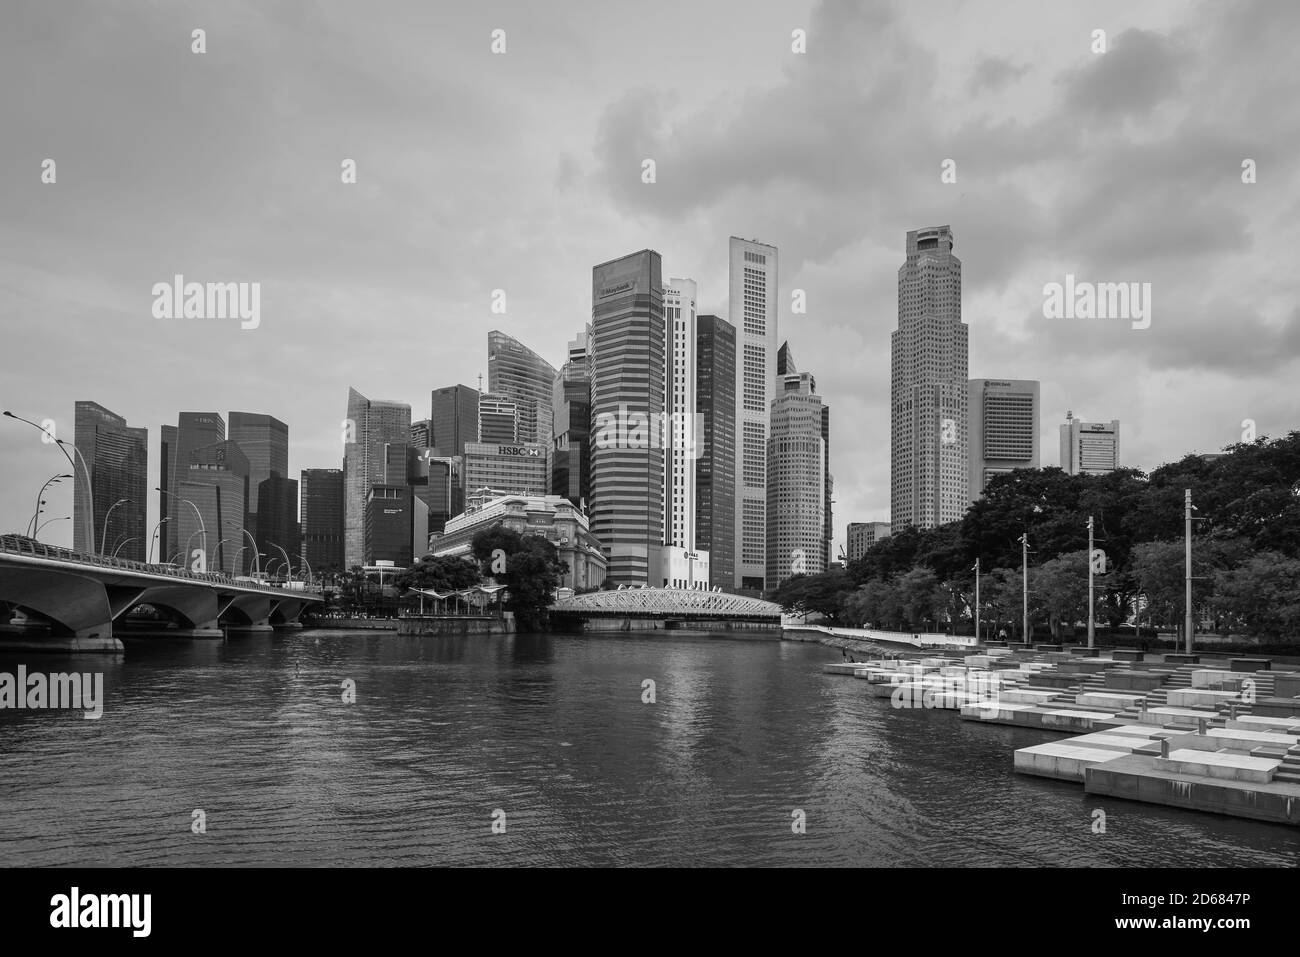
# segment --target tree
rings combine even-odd
[[[1064,554],[1030,570],[1030,587],[1039,607],[1047,614],[1052,635],[1057,641],[1062,637],[1062,624],[1072,625],[1087,615],[1088,580],[1089,555],[1085,549]]]
[[[1287,558],[1279,553],[1265,551],[1248,558],[1233,569],[1216,571],[1213,607],[1252,636],[1277,639],[1294,638],[1300,634],[1300,560]]]
[[[936,595],[937,577],[933,571],[922,566],[917,566],[899,577],[897,587],[899,600],[905,621],[913,631],[922,631],[926,622],[933,622],[936,618]]]
[[[417,564],[399,573],[393,580],[393,584],[402,589],[425,589],[440,592],[457,591],[476,585],[481,580],[477,564],[453,557],[425,555]]]
[[[894,582],[872,579],[859,587],[845,597],[842,607],[842,616],[850,625],[867,624],[883,630],[900,630],[903,622],[903,611]]]
[[[506,586],[508,595],[505,607],[514,614],[518,629],[522,631],[544,631],[549,624],[549,608],[560,582],[563,568],[554,545],[544,537],[519,533],[502,525],[498,524],[478,532],[472,540],[472,552],[486,573],[491,574],[495,581]]]

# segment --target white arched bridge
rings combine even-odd
[[[123,647],[115,629],[131,610],[145,604],[156,611],[155,624],[146,627],[152,633],[195,638],[221,638],[226,630],[267,633],[277,626],[295,627],[302,610],[324,600],[320,592],[294,589],[265,582],[235,580],[221,573],[203,573],[98,555],[88,555],[46,545],[19,535],[0,535],[0,603],[14,613],[14,624],[7,624],[2,646],[34,650],[121,651]],[[0,624],[10,621],[6,614]]]
[[[633,629],[633,622],[663,622],[665,627],[687,626],[691,624],[732,623],[779,627],[781,622],[781,607],[774,603],[755,598],[722,592],[691,589],[648,587],[633,587],[588,593],[559,600],[550,606],[551,615],[558,623],[583,624],[604,621],[624,621]]]

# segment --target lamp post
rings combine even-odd
[[[93,538],[94,524],[94,506],[93,487],[89,468],[86,464],[84,458],[76,446],[61,439],[55,439],[55,443],[62,447],[67,446],[71,447],[76,457],[77,462],[80,462],[84,477],[90,514],[89,535],[89,545],[92,550],[94,546]],[[75,528],[74,530],[74,550],[75,548]],[[74,475],[77,470],[74,462]]]
[[[116,546],[114,552],[112,553],[112,557],[116,558],[120,549],[128,543],[139,539],[136,537],[130,537]]]
[[[29,425],[41,432],[43,436],[49,436],[53,439],[52,434],[42,426],[32,421],[17,415],[8,410],[4,410],[2,415],[11,418]],[[68,461],[73,473],[72,477],[76,475],[76,464],[61,441],[53,440]],[[91,512],[91,539],[93,548],[93,498],[88,501]],[[74,512],[75,510],[75,494],[74,496]],[[75,539],[73,543],[75,551]]]
[[[1188,655],[1192,654],[1193,637],[1192,574],[1192,546],[1191,542],[1193,505],[1191,488],[1185,490],[1184,509],[1185,533],[1185,650]]]
[[[979,646],[980,626],[980,559],[978,556],[973,567],[975,578],[974,626],[975,632],[975,645]]]
[[[37,522],[42,505],[45,504],[42,497],[50,485],[55,484],[60,484],[61,480],[65,478],[73,478],[72,474],[59,474],[51,477],[42,487],[38,494],[33,518],[29,521],[26,533],[30,535]]]
[[[112,511],[121,505],[131,503],[132,500],[123,498],[116,501],[108,509],[104,517],[104,523],[101,535],[101,546],[98,553],[103,554],[105,551],[107,530]]]
[[[292,570],[291,565],[287,551],[279,544],[272,542],[267,542],[267,544],[279,550],[283,556],[287,574],[289,578],[292,578]]]
[[[254,576],[260,574],[260,562],[256,543],[252,535],[241,525],[233,520],[227,519],[224,523],[238,529],[247,537],[251,548],[254,556]]]
[[[32,537],[39,542],[39,534],[40,530],[50,523],[62,520],[71,520],[71,516],[62,516],[64,517],[51,518],[40,524]]]
[[[1092,649],[1095,645],[1094,563],[1093,559],[1094,547],[1094,517],[1090,515],[1087,522],[1088,540],[1088,611],[1087,628],[1088,648]]]
[[[159,531],[162,524],[170,521],[170,517],[163,517],[156,525],[150,537],[149,548],[147,557],[149,564],[152,564],[152,559],[154,543],[159,539]]]
[[[193,502],[187,499],[182,498],[160,487],[155,487],[155,491],[177,498],[184,503],[189,505],[194,511],[200,527],[200,532],[202,536],[203,547],[206,569],[207,546],[206,531],[201,512]],[[193,534],[189,537],[192,541]]]
[[[1028,592],[1027,585],[1027,567],[1028,539],[1026,530],[1019,539],[1022,545],[1022,639],[1027,645],[1029,641],[1029,620],[1027,596]]]

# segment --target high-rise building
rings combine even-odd
[[[608,559],[608,579],[615,584],[656,584],[662,568],[663,531],[663,456],[660,441],[649,426],[650,415],[660,416],[665,406],[664,369],[666,343],[661,255],[647,249],[593,267],[592,308],[592,420],[590,527]]]
[[[256,546],[247,539],[254,531],[246,527],[250,463],[237,442],[223,440],[191,451],[189,467],[178,473],[177,489],[180,498],[194,504],[193,510],[187,504],[179,513],[179,532],[184,550],[185,566],[195,570],[195,552],[202,549],[206,571],[221,571],[228,575],[242,575],[259,564],[260,542]]]
[[[465,511],[464,460],[462,456],[430,457],[423,460],[427,477],[423,491],[417,488],[416,494],[423,499],[428,509],[428,534],[430,538],[437,538],[445,532],[447,522]]]
[[[412,447],[420,449],[433,448],[432,430],[431,421],[427,419],[412,423],[410,431],[410,440]]]
[[[700,554],[696,541],[696,465],[701,437],[697,428],[696,392],[697,326],[696,304],[697,284],[691,279],[670,278],[664,290],[664,306],[666,330],[664,419],[658,431],[663,443],[664,528],[663,582],[680,588],[708,586],[710,569],[707,556]]]
[[[467,443],[464,461],[466,494],[484,488],[492,488],[506,493],[528,495],[545,495],[549,484],[549,474],[545,447],[540,444],[511,444]]]
[[[961,320],[961,263],[952,253],[953,237],[948,225],[907,232],[906,258],[898,273],[898,328],[891,336],[891,520],[895,532],[910,526],[925,529],[960,519],[969,504],[968,431],[967,402],[968,374],[967,326]]]
[[[372,567],[380,562],[391,562],[400,569],[410,566],[414,559],[414,536],[415,523],[413,513],[414,498],[411,487],[407,485],[375,484],[368,489],[364,520],[364,526],[366,547],[363,565]],[[420,554],[424,554],[426,542],[420,542]]]
[[[370,487],[385,483],[388,462],[384,446],[391,443],[405,445],[410,439],[411,408],[407,404],[382,400],[371,400],[350,387],[344,450],[345,494],[345,563],[348,568],[362,565],[365,557],[365,516]],[[406,455],[403,450],[403,470]]]
[[[550,363],[512,337],[494,329],[488,336],[488,388],[490,393],[514,400],[518,410],[516,441],[523,443],[537,443],[549,446],[553,436],[552,407],[553,386],[557,371]],[[483,437],[480,441],[497,441]]]
[[[288,478],[288,425],[269,415],[231,411],[228,417],[227,438],[239,445],[249,462],[249,494],[248,507],[250,532],[256,526],[259,507],[259,492],[262,482],[273,476]]]
[[[735,534],[736,589],[754,595],[763,591],[767,569],[767,461],[771,406],[775,391],[775,365],[777,346],[778,253],[776,247],[731,236],[729,243],[729,316],[737,331],[737,484]]]
[[[430,422],[431,432],[431,447],[436,448],[442,456],[463,456],[465,442],[479,442],[478,422],[479,418],[478,404],[480,392],[463,384],[436,389],[432,393]]]
[[[514,444],[519,442],[520,420],[520,408],[516,401],[504,395],[489,393],[483,393],[479,400],[479,441],[485,443]]]
[[[264,567],[276,560],[283,563],[287,560],[289,568],[276,568],[276,576],[291,575],[298,572],[301,566],[301,529],[298,519],[299,481],[275,474],[259,482],[257,500],[259,504],[254,521],[255,528],[251,529],[261,551],[266,557],[263,561]],[[250,477],[250,495],[252,482]]]
[[[1061,468],[1068,474],[1102,474],[1120,468],[1120,423],[1117,418],[1107,422],[1085,422],[1074,418],[1072,412],[1067,412],[1066,423],[1059,426]]]
[[[850,562],[858,560],[875,544],[891,534],[891,524],[887,522],[863,522],[861,523],[849,523],[847,530],[847,540],[846,559]]]
[[[823,440],[823,473],[824,477],[823,508],[824,521],[823,536],[824,567],[829,569],[833,566],[835,559],[833,551],[834,541],[832,508],[833,510],[833,477],[830,471],[830,409],[824,403],[821,410],[821,433]]]
[[[573,504],[584,508],[590,495],[591,374],[587,332],[582,332],[568,344],[568,358],[556,377],[553,388],[553,421],[554,437],[551,452],[551,494],[563,496]]]
[[[697,322],[697,375],[696,408],[700,418],[699,456],[695,463],[696,477],[696,547],[710,554],[710,586],[730,593],[736,589],[735,555],[736,535],[736,329],[729,322],[715,315],[700,315]]]
[[[74,550],[89,554],[103,552],[136,561],[145,561],[149,535],[145,528],[147,505],[148,429],[127,426],[126,420],[95,402],[77,401],[74,405],[74,488],[72,517]]]
[[[781,378],[779,393],[773,401],[768,456],[767,586],[773,590],[794,574],[818,574],[826,570],[825,494],[826,486],[822,401],[816,393],[813,377],[807,373],[789,373]]]
[[[339,469],[304,469],[301,473],[302,550],[308,565],[315,575],[332,575],[346,571],[343,546],[344,526],[344,492],[343,471]]]
[[[778,378],[778,384],[784,376],[798,372],[791,348],[788,341],[783,343],[777,353],[776,373]]]
[[[1039,468],[1039,405],[1040,383],[1035,380],[970,379],[968,387],[969,434],[969,489],[972,499],[979,499],[991,477],[1021,468]]]
[[[219,414],[207,412],[180,412],[177,427],[162,425],[161,444],[160,495],[159,514],[168,518],[160,533],[159,549],[162,561],[169,561],[188,543],[180,535],[181,515],[193,512],[177,491],[177,482],[187,474],[194,450],[226,439],[226,424]]]

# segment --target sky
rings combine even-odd
[[[364,3],[17,3],[8,4],[0,64],[0,406],[72,437],[73,402],[92,399],[150,431],[151,487],[156,483],[159,428],[183,410],[268,412],[290,425],[290,470],[340,466],[347,390],[411,403],[415,419],[427,417],[431,389],[485,376],[487,331],[508,332],[559,366],[568,342],[591,318],[591,266],[646,247],[662,253],[664,274],[697,280],[700,312],[727,315],[727,238],[733,234],[779,247],[779,332],[830,407],[837,543],[849,522],[889,518],[889,334],[897,325],[897,277],[908,229],[951,224],[962,266],[970,377],[1040,379],[1042,465],[1058,465],[1057,428],[1068,410],[1087,420],[1120,419],[1122,464],[1144,469],[1241,440],[1246,419],[1261,436],[1300,429],[1300,313],[1294,257],[1300,242],[1300,75],[1294,64],[1300,5],[1288,0],[1213,2],[764,2]],[[33,428],[0,418],[0,528],[22,530],[39,486],[67,463]],[[153,286],[179,273],[188,281],[261,283],[260,320],[155,318]],[[1044,285],[1076,280],[1151,283],[1151,321],[1044,317]],[[48,496],[46,516],[71,515],[71,484]],[[41,538],[70,545],[71,522],[54,522]],[[792,313],[792,291],[803,290],[807,312]],[[642,182],[643,160],[655,160],[655,183]],[[344,161],[356,162],[356,183],[343,183]],[[494,290],[505,291],[505,313],[492,312]]]

